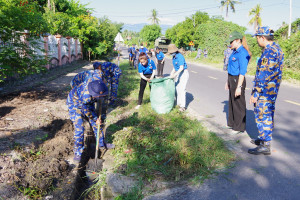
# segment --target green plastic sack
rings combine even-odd
[[[153,79],[150,84],[151,84],[151,91],[150,96],[151,106],[156,112],[160,114],[164,114],[170,112],[172,109],[174,105],[175,91],[175,84],[173,79],[169,78],[161,78],[159,79]]]

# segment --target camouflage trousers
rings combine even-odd
[[[69,114],[70,118],[73,123],[74,127],[74,154],[80,156],[81,156],[82,153],[84,149],[84,123],[85,117],[82,111],[81,110],[76,108],[72,105],[68,105],[69,109]],[[91,126],[96,138],[97,130],[97,125],[95,121],[91,119],[89,119],[89,122]],[[104,146],[104,141],[103,134],[102,134],[99,141],[99,145],[100,147]]]
[[[120,81],[116,80],[111,84],[111,94],[109,98],[109,100],[111,103],[115,103],[114,102],[116,99],[117,98],[118,84],[118,82]]]
[[[263,100],[258,100],[254,109],[255,119],[257,125],[259,136],[260,139],[267,142],[272,140],[272,134],[274,126],[274,118],[275,106],[275,102]]]

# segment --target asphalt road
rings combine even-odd
[[[228,130],[222,130],[218,129],[221,135],[225,133],[230,140],[240,141],[238,145],[237,153],[241,159],[235,163],[234,167],[226,170],[213,178],[206,180],[203,184],[196,186],[182,186],[163,191],[145,199],[149,200],[164,199],[170,200],[181,199],[187,200],[198,199],[247,199],[251,200],[256,199],[285,200],[300,200],[300,128],[299,124],[300,118],[300,87],[293,86],[289,84],[282,83],[280,87],[278,98],[276,103],[275,120],[275,128],[273,133],[272,150],[272,156],[258,155],[260,156],[251,155],[247,153],[248,148],[255,147],[249,142],[251,138],[256,138],[258,134],[254,119],[253,106],[247,103],[247,118],[246,133],[239,135],[232,135],[228,134]],[[190,76],[187,87],[187,96],[188,110],[192,110],[205,119],[208,118],[211,122],[217,126],[222,127],[226,125],[226,121],[228,102],[228,91],[224,91],[224,86],[227,79],[227,73],[219,69],[208,66],[202,66],[198,64],[187,63]],[[249,102],[253,77],[247,76],[246,101]],[[171,59],[167,59],[165,64],[164,75],[168,75],[172,69]],[[127,55],[125,49],[123,55]]]

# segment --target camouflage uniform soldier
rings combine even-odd
[[[101,75],[102,80],[103,80],[108,84],[110,85],[111,92],[109,97],[110,105],[114,104],[115,101],[117,97],[117,93],[118,87],[119,79],[122,73],[121,69],[115,64],[110,62],[105,62],[103,63],[97,62],[93,64],[95,70],[100,70],[102,74]],[[100,68],[101,66],[101,70]]]
[[[103,78],[102,72],[99,70],[88,70],[79,73],[75,76],[74,77],[70,83],[70,85],[73,89],[76,86],[80,85],[81,83],[85,83],[87,84],[92,81],[95,80],[102,80],[103,82],[102,76]]]
[[[101,81],[92,81],[88,84],[84,83],[79,84],[79,85],[74,87],[70,92],[67,99],[67,103],[69,111],[70,118],[74,125],[74,131],[75,129],[74,138],[74,161],[80,161],[81,157],[84,147],[84,129],[83,122],[85,117],[87,117],[95,135],[96,135],[97,131],[97,124],[101,124],[102,119],[100,120],[97,116],[95,111],[94,102],[108,95],[108,89],[106,85]],[[99,141],[99,146],[102,147],[105,145],[104,142],[103,134]],[[113,148],[111,144],[105,144],[109,148]]]
[[[96,62],[93,64],[94,70],[86,71],[79,73],[73,78],[70,84],[72,88],[84,82],[88,84],[90,82],[94,80],[101,80],[106,83],[110,84],[111,89],[111,93],[109,97],[110,103],[110,105],[112,105],[117,97],[118,84],[121,73],[121,69],[115,64],[110,62],[106,62],[102,63],[100,62]]]
[[[270,147],[270,143],[272,139],[272,134],[274,126],[274,120],[275,104],[279,88],[281,81],[284,55],[279,45],[274,42],[273,43],[274,31],[267,27],[259,27],[255,35],[257,39],[258,45],[264,48],[263,53],[258,61],[256,75],[254,81],[254,86],[252,91],[252,95],[250,99],[250,104],[254,103],[255,109],[254,107],[255,118],[258,129],[259,135],[258,139],[250,141],[258,146],[252,149],[248,149],[248,153],[258,155],[260,154],[269,155],[271,154]]]

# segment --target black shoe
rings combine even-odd
[[[258,146],[264,142],[260,139],[251,139],[250,143],[254,144]]]
[[[271,155],[270,146],[271,145],[267,145],[261,144],[256,147],[257,148],[249,149],[248,152],[250,154],[258,155],[262,154],[267,155]]]

